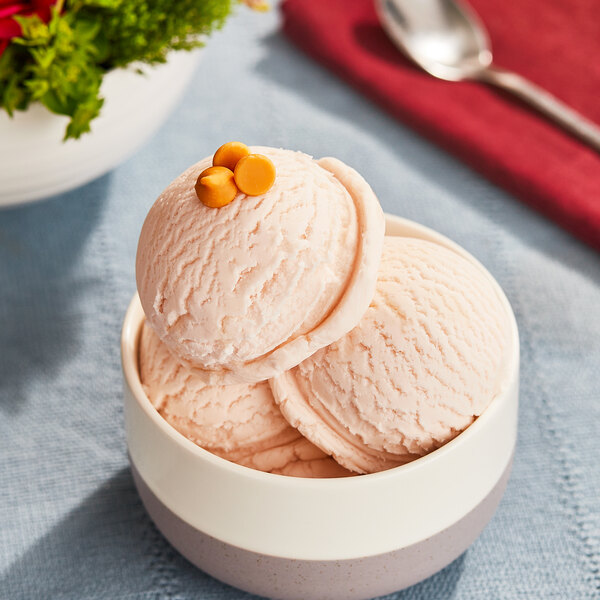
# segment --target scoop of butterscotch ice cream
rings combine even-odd
[[[180,363],[145,322],[142,330],[139,347],[139,369],[141,382],[150,401],[167,422],[192,442],[223,458],[258,470],[292,476],[313,477],[336,477],[348,475],[347,471],[306,439],[284,419],[274,401],[268,382],[222,386],[210,386],[202,382],[195,373]]]
[[[428,241],[398,237],[386,237],[375,295],[370,306],[357,327],[337,341],[317,352],[294,368],[270,381],[276,400],[287,420],[307,438],[347,468],[360,473],[379,471],[411,461],[443,445],[469,426],[500,392],[507,347],[508,314],[491,279],[480,267],[453,251]]]
[[[263,381],[295,366],[316,351],[340,338],[358,323],[373,297],[384,234],[384,217],[380,206],[370,187],[358,173],[340,161],[330,158],[315,160],[302,152],[253,146],[250,150],[268,158],[275,167],[274,185],[262,195],[250,196],[241,192],[226,205],[216,209],[200,202],[194,187],[199,177],[211,164],[210,157],[190,168],[168,186],[148,213],[140,235],[136,264],[137,287],[146,317],[162,341],[207,384],[225,384]],[[221,177],[218,173],[205,179],[207,186]],[[233,185],[230,175],[227,186]]]

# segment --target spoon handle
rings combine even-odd
[[[577,112],[559,100],[554,96],[542,88],[534,84],[525,78],[513,72],[490,66],[479,73],[477,79],[494,85],[512,93],[520,99],[528,103],[544,115],[555,121],[567,131],[600,153],[600,127]]]

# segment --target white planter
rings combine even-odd
[[[0,111],[0,206],[8,206],[42,199],[77,187],[103,174],[121,163],[143,144],[161,125],[175,105],[193,74],[199,55],[198,51],[173,53],[166,64],[143,68],[145,75],[139,75],[132,69],[118,69],[107,74],[101,88],[105,101],[100,117],[92,122],[92,131],[77,140],[62,141],[68,118],[51,114],[42,105],[32,105],[26,112],[17,112],[12,120],[4,111]]]

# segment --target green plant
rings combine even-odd
[[[170,50],[189,50],[202,45],[204,37],[221,27],[232,10],[235,0],[66,0],[51,7],[50,17],[47,23],[36,15],[14,17],[21,27],[20,35],[12,38],[0,58],[0,106],[11,115],[18,110],[25,110],[33,102],[40,102],[52,112],[70,117],[64,138],[77,138],[90,129],[90,123],[99,113],[103,103],[100,93],[100,85],[106,72],[138,61],[151,64],[164,62]]]

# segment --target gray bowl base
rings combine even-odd
[[[383,554],[356,559],[320,561],[290,559],[260,554],[227,544],[194,528],[182,520],[164,505],[147,486],[132,462],[133,477],[140,496],[149,515],[166,539],[191,563],[217,579],[251,593],[279,600],[364,600],[410,587],[439,571],[459,556],[470,546],[493,516],[507,484],[512,464],[512,458],[503,474],[488,495],[472,510],[452,526],[418,543]]]

